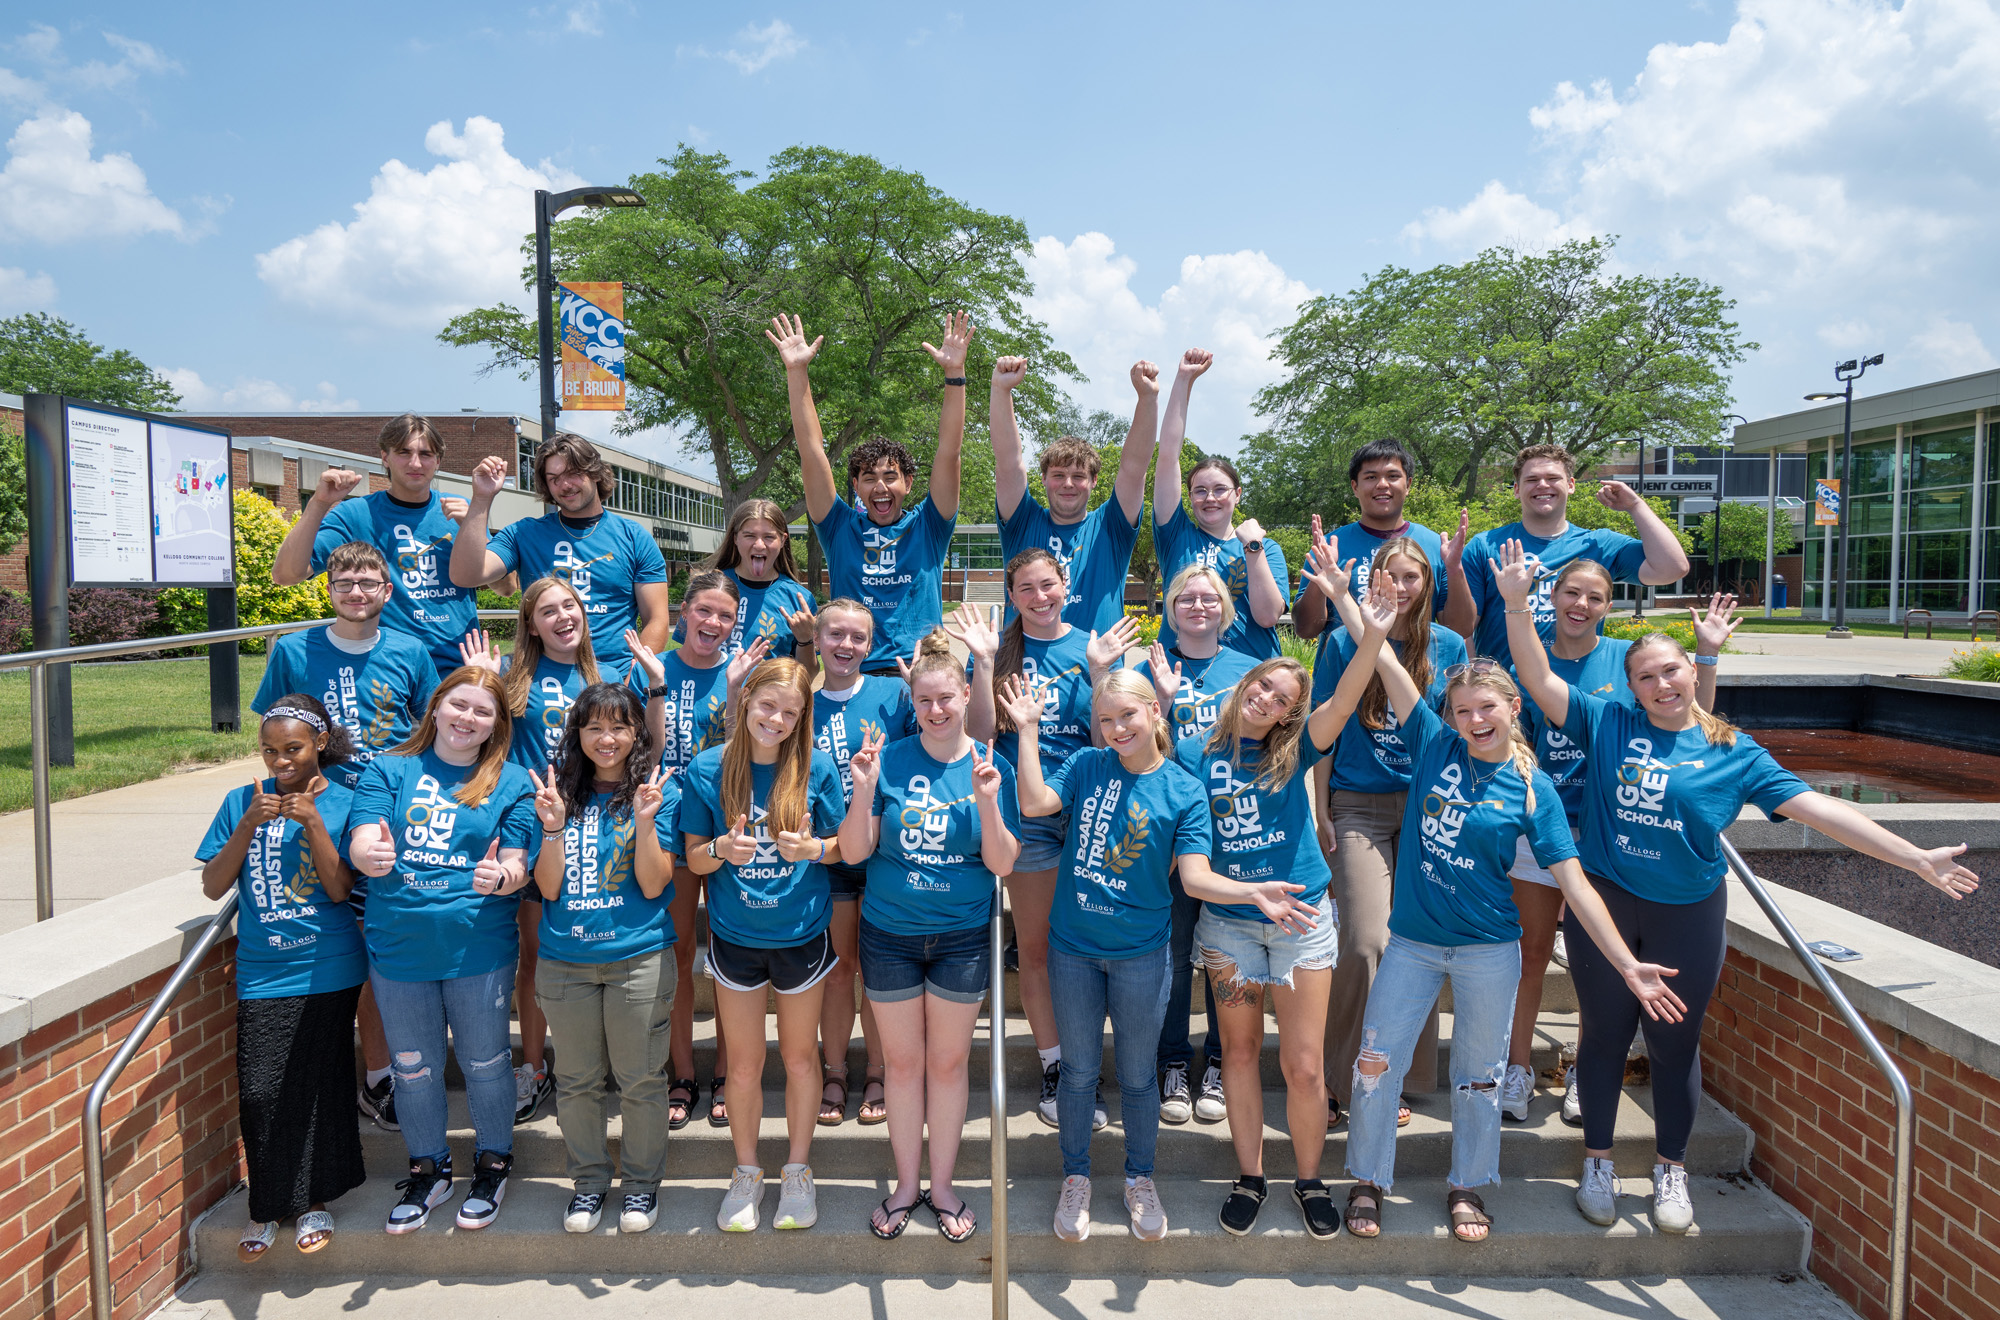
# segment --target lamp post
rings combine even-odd
[[[552,221],[567,210],[579,206],[643,207],[647,204],[641,195],[626,186],[588,186],[561,192],[536,190],[536,293],[538,313],[538,350],[540,374],[540,406],[541,444],[553,438],[558,407],[555,385],[555,356],[553,311],[554,283],[551,270],[550,235]]]
[[[1869,366],[1882,364],[1885,355],[1879,354],[1861,359],[1850,359],[1835,365],[1835,378],[1844,384],[1841,392],[1818,392],[1804,396],[1809,401],[1824,401],[1842,397],[1844,402],[1843,435],[1839,513],[1837,527],[1837,576],[1834,623],[1826,635],[1831,638],[1849,639],[1853,636],[1845,621],[1849,559],[1849,531],[1851,502],[1852,401],[1854,382],[1861,377]]]

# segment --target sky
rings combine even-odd
[[[1227,451],[1260,426],[1252,396],[1279,375],[1268,347],[1305,297],[1354,288],[1380,268],[1462,260],[1496,242],[1541,249],[1581,235],[1617,235],[1619,270],[1695,276],[1723,287],[1756,351],[1734,373],[1735,410],[1753,419],[1794,409],[1842,357],[1885,352],[1862,390],[1898,388],[1996,366],[2000,324],[2000,5],[1986,0],[1701,0],[1691,3],[1067,5],[647,5],[626,0],[317,7],[24,2],[0,26],[0,315],[45,310],[167,373],[191,410],[536,411],[533,383],[480,372],[482,354],[435,342],[444,320],[474,306],[525,301],[519,280],[534,188],[621,182],[688,142],[755,170],[782,148],[804,142],[875,155],[978,207],[1021,217],[1033,238],[1031,307],[1090,379],[1069,389],[1084,407],[1129,410],[1128,364],[1203,345],[1218,356],[1196,393],[1188,431],[1204,447]],[[698,471],[671,434],[620,439],[621,445]],[[564,424],[607,438],[614,415],[569,413]]]

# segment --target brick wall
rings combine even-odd
[[[238,1125],[235,1068],[234,940],[226,940],[209,958],[134,1057],[105,1104],[106,1183],[115,1315],[121,1320],[149,1314],[192,1274],[190,1226],[245,1176]],[[89,1088],[170,973],[164,970],[0,1048],[0,1320],[70,1320],[89,1311],[80,1121]]]
[[[1732,948],[1705,1026],[1703,1064],[1706,1089],[1757,1134],[1751,1170],[1810,1220],[1813,1230],[1811,1269],[1866,1320],[1886,1316],[1895,1108],[1884,1081],[1817,987]],[[1871,1021],[1870,1025],[1904,1072],[1915,1097],[1917,1122],[1909,1270],[1909,1314],[1914,1317],[1991,1317],[2000,1288],[2000,1081],[1902,1032]]]
[[[372,458],[378,456],[377,437],[389,416],[381,414],[329,414],[321,416],[206,416],[189,413],[185,419],[194,423],[222,427],[237,436],[275,436],[296,442],[324,446]],[[469,474],[481,459],[492,454],[504,458],[511,473],[517,468],[518,452],[513,420],[508,416],[478,416],[444,413],[427,416],[444,440],[444,470]]]

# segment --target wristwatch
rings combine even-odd
[[[715,847],[715,840],[712,838],[705,850],[706,854],[710,860],[720,860]]]
[[[1261,554],[1265,546],[1265,538],[1260,538],[1255,541],[1244,545],[1243,550],[1246,555],[1253,554]]]

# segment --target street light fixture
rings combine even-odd
[[[630,187],[601,185],[583,187],[560,192],[536,190],[536,293],[538,312],[538,350],[540,374],[540,407],[541,443],[546,444],[553,438],[557,413],[553,311],[554,283],[551,271],[550,232],[552,221],[564,212],[577,206],[641,208],[647,205],[644,198]]]
[[[1879,353],[1859,360],[1851,359],[1835,364],[1835,378],[1844,384],[1841,392],[1816,392],[1805,396],[1808,401],[1826,401],[1840,397],[1844,402],[1843,442],[1838,523],[1837,582],[1835,602],[1835,621],[1826,635],[1831,638],[1849,639],[1853,635],[1845,622],[1849,561],[1849,530],[1851,501],[1852,403],[1854,382],[1864,375],[1867,367],[1882,364],[1885,356]]]

